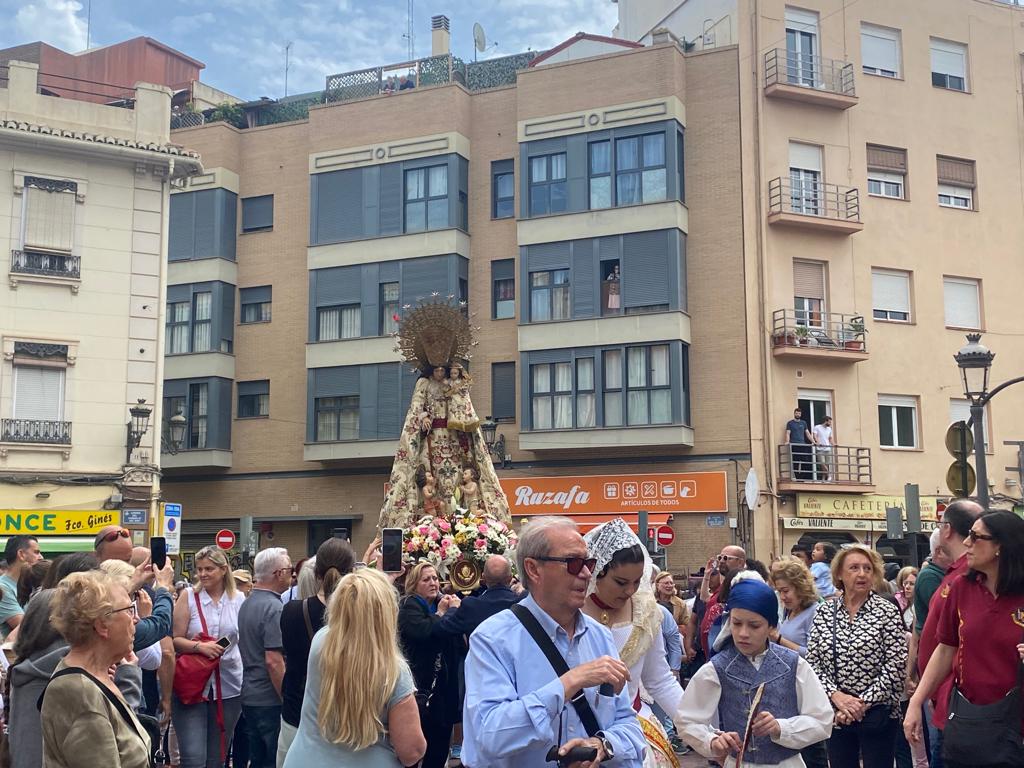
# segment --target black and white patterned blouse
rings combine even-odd
[[[815,616],[810,634],[806,659],[816,673],[829,696],[838,690],[856,696],[869,705],[884,704],[890,706],[891,717],[898,718],[901,697],[904,691],[908,646],[900,611],[896,604],[872,592],[852,620],[842,598],[823,603]]]

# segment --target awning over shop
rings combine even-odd
[[[566,513],[566,516],[574,520],[580,528],[580,532],[584,534],[599,525],[618,517],[622,518],[630,525],[633,530],[637,532],[638,518],[637,513]],[[653,512],[648,514],[648,527],[654,527],[669,524],[672,518],[670,514]],[[517,527],[529,519],[529,515],[513,518]]]
[[[856,532],[876,532],[885,533],[887,529],[886,521],[875,519],[829,518],[789,517],[782,519],[783,527],[787,529],[808,530],[834,530]],[[937,527],[938,523],[934,521],[921,520],[921,531],[928,534]]]
[[[74,552],[93,552],[94,537],[38,537],[38,544],[41,551],[44,555],[52,553],[56,554]],[[0,550],[6,546],[7,537],[1,537],[0,542]]]

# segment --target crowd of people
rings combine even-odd
[[[14,648],[4,676],[4,738],[0,744],[0,766],[13,768],[177,765],[183,768],[301,768],[306,765],[443,768],[454,757],[470,768],[542,765],[550,760],[574,768],[610,765],[678,768],[680,757],[692,749],[724,768],[736,765],[890,768],[1024,764],[1021,681],[1024,671],[1024,519],[961,499],[945,508],[924,566],[891,570],[869,546],[799,545],[767,567],[733,544],[709,560],[691,605],[680,597],[673,574],[656,569],[646,548],[626,523],[617,518],[582,535],[571,518],[535,517],[522,529],[514,564],[499,554],[487,558],[477,594],[454,595],[427,560],[387,575],[374,565],[379,540],[357,561],[348,541],[333,537],[295,566],[285,548],[267,548],[255,555],[252,571],[233,570],[223,551],[210,546],[195,553],[195,583],[175,582],[170,563],[157,570],[126,529],[112,525],[95,536],[94,551],[45,560],[32,536],[10,536],[4,554],[8,570],[0,579],[0,632]]]

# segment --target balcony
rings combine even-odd
[[[811,56],[781,49],[772,49],[765,54],[765,96],[786,99],[835,109],[846,110],[858,102],[854,87],[854,72],[852,63],[831,60],[817,56]]]
[[[0,419],[0,458],[6,458],[9,451],[21,449],[28,450],[60,451],[66,460],[70,457],[72,422],[9,418],[11,419]]]
[[[778,446],[779,483],[778,488],[780,492],[855,493],[865,493],[874,491],[870,448],[838,445],[832,447],[830,453],[825,453],[819,446],[784,444]]]
[[[806,229],[843,235],[853,234],[864,229],[859,214],[859,192],[857,188],[850,188],[822,182],[779,177],[770,181],[768,190],[769,202],[768,224]]]
[[[9,277],[11,287],[16,289],[19,282],[25,281],[32,282],[57,283],[69,285],[75,293],[81,280],[81,260],[79,256],[68,254],[58,254],[34,251],[12,250]]]
[[[773,313],[772,336],[773,357],[797,360],[810,359],[838,362],[858,362],[868,359],[864,318],[860,315],[800,311],[789,309],[779,309]]]

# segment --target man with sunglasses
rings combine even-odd
[[[94,539],[94,549],[98,561],[117,560],[130,563],[133,550],[133,543],[130,531],[119,525],[110,525],[101,529]]]
[[[591,748],[597,753],[593,761],[574,761],[571,768],[595,768],[599,765],[641,767],[646,744],[625,686],[630,674],[620,659],[610,631],[581,611],[595,564],[573,520],[554,516],[533,518],[522,530],[517,551],[517,568],[530,594],[518,604],[528,611],[570,669],[559,677],[541,648],[513,610],[505,610],[484,621],[471,635],[469,655],[465,665],[466,685],[462,763],[469,768],[507,768],[545,765],[548,750],[556,746],[563,755],[576,746]],[[600,727],[591,737],[572,701],[586,700]]]
[[[724,606],[718,601],[718,594],[729,582],[732,577],[746,567],[746,554],[744,549],[738,546],[730,545],[722,549],[716,560],[717,568],[721,576],[721,586],[718,592],[709,596],[700,627],[700,640],[706,658],[711,659],[711,654],[708,639],[710,629],[715,620],[724,612]]]
[[[0,637],[5,639],[10,632],[22,622],[23,610],[17,600],[17,584],[22,572],[42,558],[37,540],[34,536],[16,535],[8,538],[4,554],[7,565],[7,571],[0,579]]]

